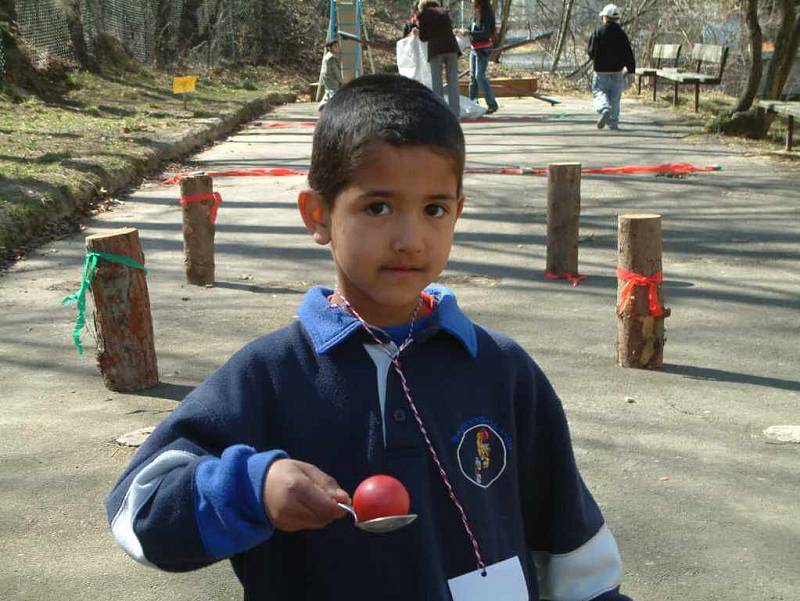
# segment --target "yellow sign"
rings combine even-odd
[[[195,92],[196,88],[197,76],[186,76],[182,77],[175,77],[173,81],[173,92],[174,94]]]

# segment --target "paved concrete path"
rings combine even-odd
[[[796,166],[749,155],[704,136],[668,112],[625,100],[622,132],[597,132],[587,99],[574,99],[554,108],[533,101],[507,100],[491,123],[466,124],[469,167],[542,166],[555,161],[579,161],[588,167],[679,162],[721,165],[722,171],[678,179],[651,176],[587,176],[583,179],[580,265],[588,279],[578,287],[544,280],[546,177],[472,174],[465,181],[468,199],[448,271],[440,279],[458,292],[462,304],[476,321],[514,335],[542,364],[564,401],[572,427],[577,458],[620,543],[626,566],[625,590],[640,601],[797,600],[800,585],[800,444],[769,445],[764,428],[800,423],[800,196]],[[125,432],[157,423],[181,398],[246,341],[290,321],[304,289],[313,283],[331,283],[329,255],[306,235],[293,205],[304,177],[217,179],[224,200],[217,227],[217,286],[199,289],[184,284],[178,189],[150,183],[89,223],[85,235],[128,225],[139,228],[145,250],[162,386],[137,395],[115,394],[105,389],[92,361],[93,339],[87,334],[88,355],[81,359],[69,343],[75,309],[58,305],[63,297],[77,288],[84,253],[82,236],[47,244],[0,278],[0,599],[180,600],[241,598],[230,568],[225,563],[191,574],[165,574],[137,566],[110,540],[101,501],[131,456],[112,441]],[[663,214],[665,295],[671,309],[664,370],[649,372],[617,368],[614,362],[616,215],[643,211]],[[259,121],[195,158],[193,169],[276,166],[307,167],[312,128],[267,129]],[[263,119],[304,121],[316,117],[312,105],[292,105]]]

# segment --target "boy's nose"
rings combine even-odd
[[[393,234],[392,248],[395,252],[399,252],[412,254],[421,253],[424,249],[424,237],[422,233],[420,225],[411,217],[399,219]]]

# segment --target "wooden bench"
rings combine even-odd
[[[700,85],[717,85],[721,82],[728,54],[728,47],[715,45],[701,44],[695,44],[692,50],[691,62],[696,62],[695,71],[686,71],[676,68],[669,68],[659,69],[656,76],[674,82],[674,88],[673,104],[678,105],[678,92],[680,84],[693,84],[695,88],[695,95],[694,110],[698,113],[699,105],[699,93]],[[702,71],[703,65],[714,65],[715,72],[707,73]]]
[[[657,97],[657,73],[659,69],[668,68],[677,68],[681,48],[681,44],[655,44],[653,48],[650,67],[637,68],[635,74],[638,81],[638,89],[637,93],[641,96],[642,80],[648,77],[651,81],[652,86],[653,102]],[[672,64],[662,64],[662,61],[672,61]]]
[[[525,97],[532,96],[536,97],[538,88],[537,78],[491,78],[490,83],[495,96],[498,97]],[[469,82],[464,81],[460,81],[460,93],[465,96],[469,96]]]
[[[785,150],[792,151],[792,141],[794,126],[794,117],[800,118],[800,101],[788,101],[766,100],[762,100],[757,103],[759,108],[768,112],[773,112],[777,114],[786,116],[788,121],[787,125],[786,142]]]

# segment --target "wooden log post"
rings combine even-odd
[[[215,278],[214,246],[215,228],[212,218],[214,202],[211,198],[213,191],[213,181],[210,176],[203,175],[187,177],[181,180],[182,214],[185,257],[185,267],[187,282],[194,285],[205,286],[214,284]],[[197,196],[209,198],[198,202],[183,202],[183,199],[190,199]]]
[[[662,259],[662,241],[661,216],[656,214],[630,214],[619,216],[618,231],[618,294],[617,317],[617,361],[620,366],[647,369],[660,368],[663,363],[663,348],[665,341],[664,319],[670,315],[669,309],[664,309],[661,287]],[[630,291],[630,298],[626,301],[624,295],[626,285]]]
[[[546,248],[546,273],[558,276],[567,276],[576,277],[578,273],[578,241],[580,210],[581,163],[553,163],[548,166],[547,221]]]
[[[159,383],[149,296],[145,273],[141,270],[106,259],[99,258],[91,289],[95,309],[94,320],[97,337],[97,364],[107,388],[114,391],[127,392],[151,388]],[[86,237],[87,252],[106,253],[130,258],[144,266],[144,258],[139,239],[138,231],[134,228],[126,228]]]

